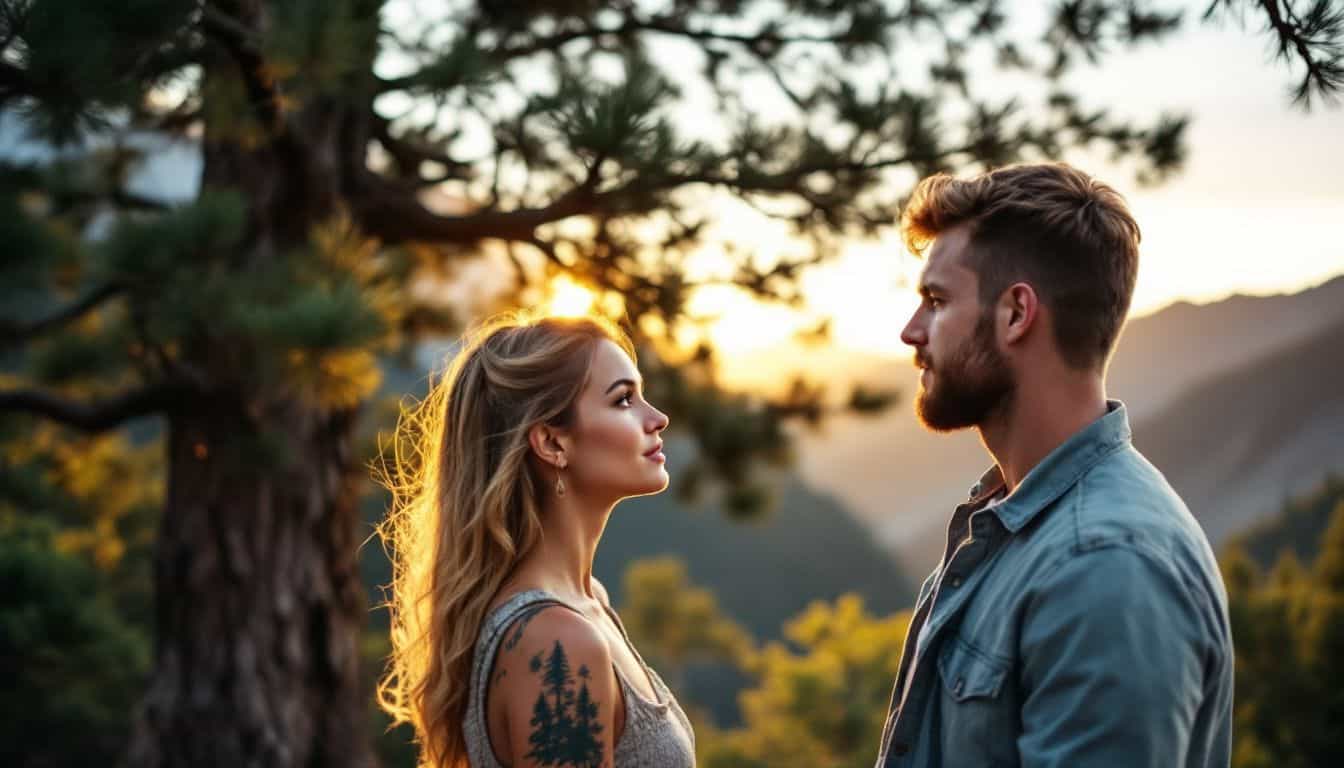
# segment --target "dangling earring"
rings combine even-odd
[[[562,472],[566,465],[562,458],[558,463],[557,475],[557,479],[555,488],[557,496],[563,497],[567,491],[563,479]]]

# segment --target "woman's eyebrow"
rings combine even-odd
[[[634,380],[627,378],[623,378],[615,381],[607,388],[604,394],[608,394],[617,387],[623,384],[633,387],[638,386]]]

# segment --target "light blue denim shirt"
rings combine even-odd
[[[876,768],[941,766],[947,768],[1013,766],[1200,768],[1230,765],[1234,657],[1225,589],[1206,535],[1159,471],[1133,448],[1126,411],[1119,401],[1108,401],[1108,412],[1059,446],[1032,470],[1006,500],[988,511],[979,508],[1003,486],[997,467],[989,471],[951,518],[948,555],[922,587],[899,671]],[[912,659],[918,623],[927,615],[928,636],[918,657]]]

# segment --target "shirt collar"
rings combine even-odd
[[[1023,528],[1043,509],[1061,496],[1078,481],[1081,476],[1103,458],[1131,441],[1132,435],[1125,407],[1120,400],[1107,400],[1107,412],[1059,445],[1032,469],[1013,492],[1000,504],[991,510],[1008,530],[1015,533]],[[969,504],[977,507],[1000,490],[1005,484],[1000,468],[996,465],[985,472],[970,492]]]

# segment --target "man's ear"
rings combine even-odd
[[[528,432],[528,439],[533,452],[542,462],[561,469],[566,468],[568,461],[565,447],[568,441],[562,430],[547,424],[542,423],[532,426]]]
[[[1013,344],[1024,340],[1038,322],[1041,306],[1035,289],[1029,283],[1017,282],[1008,287],[1001,296],[998,314],[1000,318],[1004,344]]]

